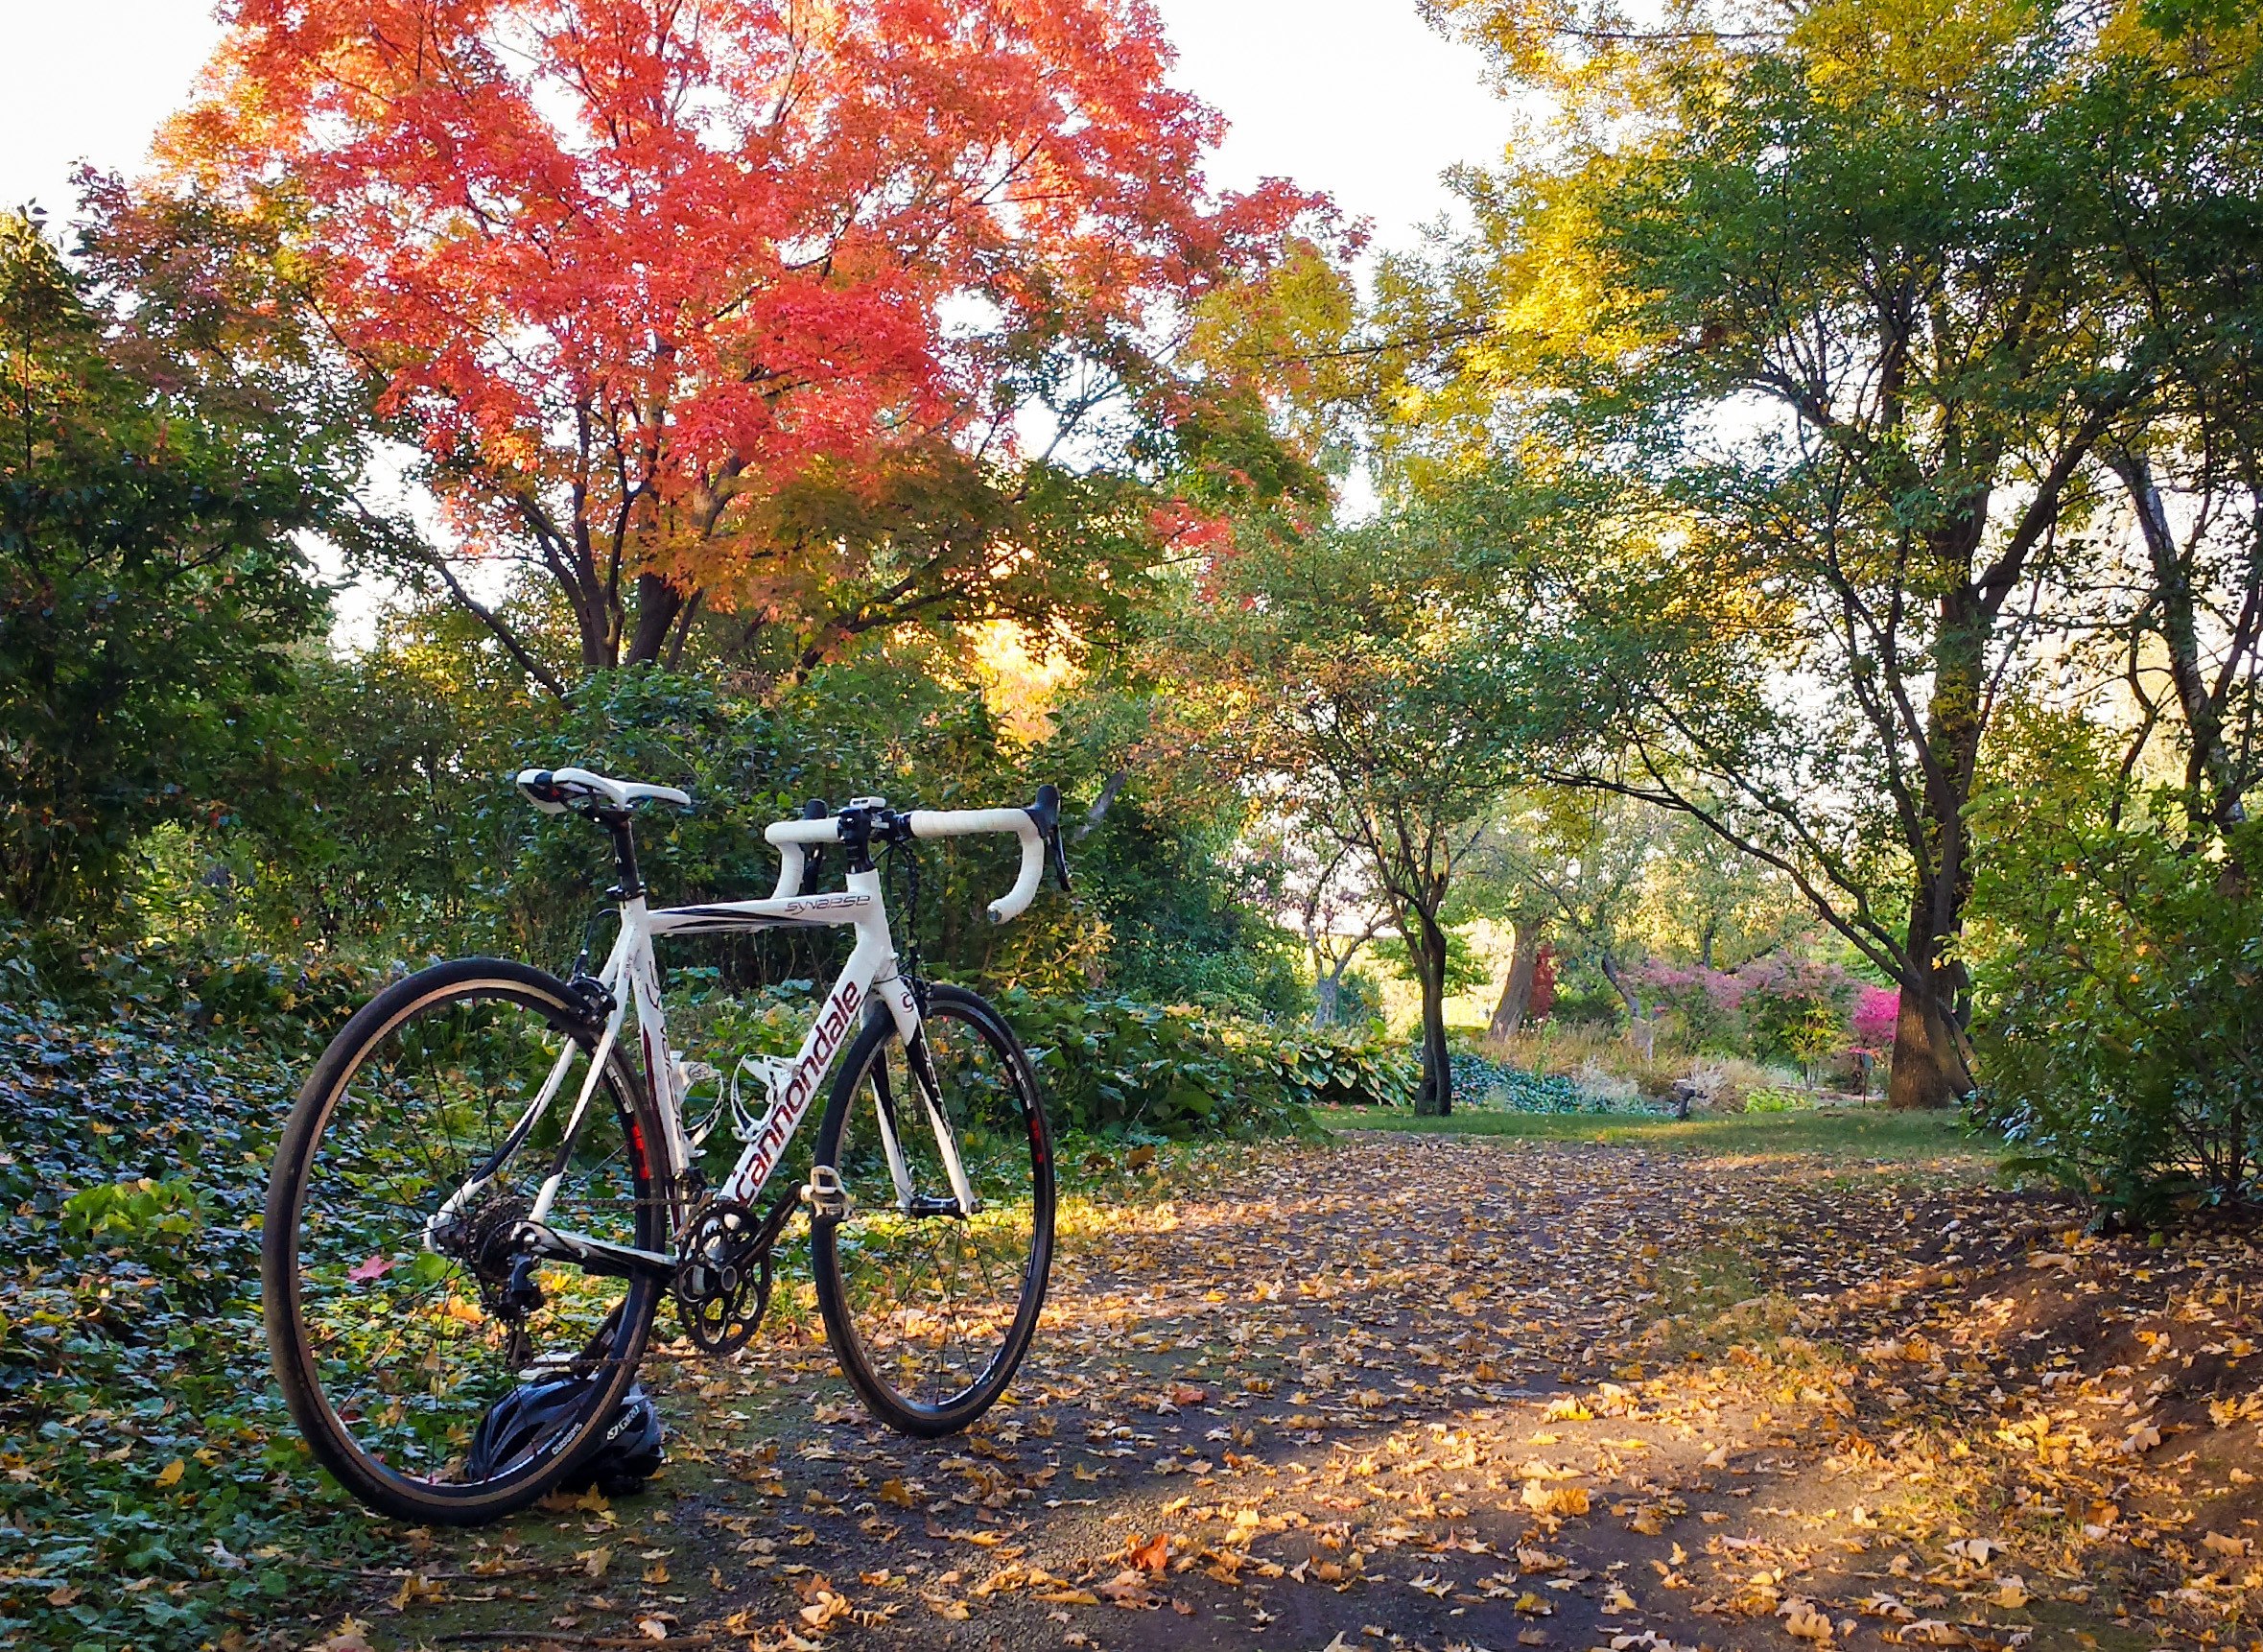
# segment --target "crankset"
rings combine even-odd
[[[781,1196],[763,1214],[737,1200],[715,1200],[690,1225],[679,1247],[674,1291],[680,1322],[693,1344],[708,1355],[727,1355],[744,1346],[761,1321],[774,1286],[774,1245],[797,1206],[792,1196]]]

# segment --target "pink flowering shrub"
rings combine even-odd
[[[1647,995],[1662,1004],[1685,1011],[1700,1003],[1716,1014],[1733,1014],[1738,1008],[1749,983],[1737,975],[1699,966],[1680,967],[1654,961],[1638,966],[1635,977]]]
[[[1733,972],[1653,961],[1638,967],[1634,977],[1646,1003],[1680,1019],[1691,1043],[1701,1050],[1798,1061],[1811,1071],[1835,1050],[1890,1046],[1897,999],[1894,993],[1862,986],[1835,963],[1795,956],[1777,956],[1751,962]],[[1853,1022],[1866,1011],[1869,1018],[1858,1032]],[[1870,1036],[1874,1022],[1885,1028],[1882,1036]]]
[[[1680,967],[1654,961],[1639,966],[1634,973],[1638,990],[1651,1005],[1680,1016],[1691,1042],[1700,1048],[1733,1052],[1741,1043],[1737,1015],[1749,985],[1738,975],[1699,966]]]
[[[1859,992],[1850,1018],[1851,1044],[1854,1050],[1875,1055],[1882,1055],[1892,1049],[1898,1016],[1898,989],[1865,986]]]

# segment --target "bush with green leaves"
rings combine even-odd
[[[329,525],[357,453],[354,440],[284,397],[224,394],[153,364],[150,348],[176,312],[164,283],[106,287],[62,256],[35,218],[0,213],[0,910],[36,916],[113,912],[135,840],[160,824],[271,819],[291,734],[292,650],[322,628],[325,600],[291,535]],[[237,389],[269,389],[248,369]]]
[[[2097,768],[2070,761],[2023,789],[1985,798],[1975,816],[1993,840],[1974,892],[1977,921],[1966,952],[1974,973],[1981,1114],[2014,1142],[2021,1167],[2045,1172],[2135,1220],[2203,1204],[2253,1205],[2263,1193],[2263,826],[2193,827],[2168,791],[2118,812]]]
[[[901,662],[828,666],[801,687],[743,695],[712,679],[641,669],[589,678],[571,707],[533,703],[462,673],[470,654],[438,615],[418,615],[370,656],[311,670],[301,689],[299,746],[288,767],[295,808],[258,829],[177,833],[148,839],[137,901],[189,954],[218,960],[252,954],[391,959],[467,952],[507,953],[563,969],[590,932],[613,876],[607,839],[579,819],[537,814],[509,784],[517,768],[574,763],[690,790],[694,810],[646,809],[637,831],[646,877],[661,900],[688,902],[768,894],[778,866],[762,830],[813,798],[870,793],[938,808],[1030,799],[1042,782],[1059,784],[1071,803],[1075,895],[1049,896],[1010,927],[988,923],[983,905],[1013,882],[1016,846],[988,838],[922,846],[920,946],[933,967],[991,988],[1014,984],[1050,995],[1106,989],[1247,1015],[1297,1016],[1310,1007],[1292,943],[1233,880],[1231,821],[1214,809],[1123,786],[1089,835],[1077,816],[1109,783],[1113,748],[1096,733],[1027,744],[1000,731],[978,691]],[[669,958],[719,967],[737,989],[832,974],[838,937],[783,933],[671,947]]]
[[[1778,1113],[1812,1110],[1816,1103],[1812,1094],[1796,1089],[1780,1086],[1761,1086],[1745,1093],[1743,1111],[1753,1114]]]
[[[1843,969],[1827,961],[1786,956],[1765,959],[1746,970],[1740,1009],[1753,1052],[1761,1059],[1778,1058],[1796,1062],[1811,1075],[1817,1062],[1844,1044],[1848,1029],[1848,1009],[1855,984]]]
[[[1561,1074],[1536,1073],[1466,1050],[1457,1050],[1453,1053],[1455,1106],[1484,1110],[1544,1114],[1596,1113],[1642,1110],[1584,1090],[1571,1078]]]
[[[1057,1128],[1115,1138],[1248,1137],[1305,1129],[1313,1107],[1407,1103],[1417,1074],[1412,1052],[1386,1039],[1301,1025],[1265,1023],[1188,1005],[1167,1005],[1130,998],[1043,999],[1010,991],[1001,1005],[1036,1060]]]

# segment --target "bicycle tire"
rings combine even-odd
[[[931,1404],[908,1397],[883,1373],[859,1327],[854,1294],[843,1277],[842,1218],[813,1215],[811,1233],[812,1264],[821,1319],[840,1368],[876,1417],[900,1433],[928,1439],[960,1431],[985,1413],[1006,1390],[1034,1338],[1046,1293],[1054,1240],[1055,1191],[1050,1135],[1034,1069],[1004,1018],[983,999],[962,988],[938,984],[930,989],[927,1018],[930,1027],[960,1023],[972,1029],[995,1057],[1010,1090],[1029,1157],[1030,1233],[1012,1320],[1002,1341],[966,1387]],[[832,1089],[814,1150],[814,1162],[842,1175],[843,1143],[874,1065],[902,1044],[892,1017],[877,1013],[860,1033]],[[925,1135],[925,1116],[915,1114],[916,1127]]]
[[[470,1525],[500,1519],[539,1499],[602,1447],[601,1431],[634,1381],[664,1289],[646,1277],[626,1282],[601,1362],[603,1380],[591,1384],[586,1414],[564,1444],[545,1444],[546,1460],[499,1480],[453,1484],[403,1474],[363,1449],[331,1404],[308,1328],[300,1266],[301,1229],[317,1157],[349,1085],[386,1040],[433,1006],[491,1001],[531,1011],[588,1052],[594,1045],[581,1009],[555,976],[514,961],[473,957],[435,965],[392,984],[362,1007],[336,1035],[305,1081],[281,1136],[265,1209],[262,1239],[263,1308],[273,1370],[291,1414],[317,1459],[357,1499],[377,1512],[419,1522]],[[625,1162],[635,1194],[634,1232],[640,1249],[666,1245],[669,1174],[645,1145],[666,1140],[643,1088],[617,1048],[609,1052],[601,1092],[611,1100],[625,1135]]]

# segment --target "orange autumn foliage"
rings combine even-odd
[[[164,151],[177,177],[205,191],[290,202],[328,329],[381,388],[379,410],[414,429],[466,547],[518,555],[557,584],[574,611],[586,670],[656,657],[689,602],[760,618],[818,602],[843,535],[782,528],[774,501],[804,481],[879,500],[904,469],[1018,461],[1015,413],[1035,390],[1079,369],[1119,385],[1143,419],[1167,426],[1190,389],[1161,362],[1201,300],[1277,265],[1301,220],[1330,235],[1326,202],[1275,180],[1244,195],[1212,192],[1201,170],[1221,120],[1166,79],[1172,52],[1142,0],[237,0],[199,100],[171,129]]]

